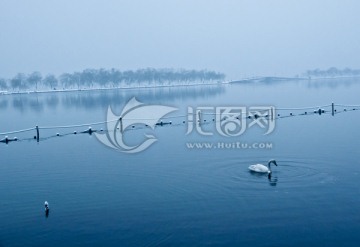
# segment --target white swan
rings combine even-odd
[[[260,164],[251,165],[248,167],[250,171],[260,173],[266,173],[270,174],[272,172],[270,167],[271,163],[272,163],[277,166],[277,164],[275,160],[274,159],[270,159],[272,160],[269,160],[268,165],[269,166],[267,166]]]

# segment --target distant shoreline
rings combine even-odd
[[[253,82],[258,83],[280,82],[281,81],[311,81],[324,80],[343,79],[351,79],[360,78],[360,75],[356,76],[355,75],[353,76],[343,76],[323,77],[276,77],[272,76],[264,77],[256,77],[238,80],[234,80],[229,82],[230,83],[249,83]]]
[[[345,76],[323,77],[275,77],[270,76],[266,77],[255,77],[236,80],[223,81],[219,82],[209,82],[195,83],[185,84],[163,85],[144,85],[135,87],[129,86],[107,87],[103,87],[81,88],[62,89],[58,89],[36,90],[12,91],[0,91],[0,96],[7,95],[37,94],[52,93],[82,92],[97,91],[102,91],[123,89],[127,90],[142,89],[169,88],[182,87],[207,86],[222,85],[230,84],[245,83],[265,83],[285,81],[313,81],[324,80],[345,79],[360,78],[360,76]]]
[[[44,90],[39,90],[17,91],[0,91],[0,95],[11,95],[32,94],[57,93],[78,92],[99,91],[114,90],[123,89],[127,90],[142,89],[164,88],[182,87],[195,86],[212,86],[217,85],[228,84],[231,82],[227,81],[222,81],[224,82],[215,82],[197,83],[185,84],[163,85],[152,85],[154,86],[146,85],[134,87],[129,86],[129,87],[124,86],[114,87],[101,87],[85,88],[73,89],[75,88],[67,89],[56,89],[50,90],[52,89]]]

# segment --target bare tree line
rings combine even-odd
[[[309,77],[326,77],[345,76],[360,76],[360,71],[358,68],[357,70],[348,68],[343,69],[339,69],[335,67],[333,67],[323,70],[319,69],[309,70],[305,74]]]
[[[86,69],[81,72],[68,73],[64,73],[57,77],[56,75],[50,74],[44,76],[39,72],[35,72],[28,74],[20,73],[16,74],[13,78],[7,79],[0,78],[0,89],[7,90],[5,89],[16,90],[24,90],[29,89],[38,90],[39,88],[56,90],[59,87],[63,89],[75,89],[99,87],[104,87],[135,86],[146,85],[148,86],[185,84],[214,81],[215,82],[224,80],[225,74],[212,71],[202,70],[188,70],[182,69],[178,70],[172,69],[158,69],[148,68],[146,69],[130,70],[122,71],[115,69],[105,70],[107,69]]]

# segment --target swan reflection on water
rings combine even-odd
[[[252,171],[249,171],[249,173],[253,176],[264,179],[264,181],[266,176],[268,179],[269,185],[272,186],[276,186],[278,181],[278,177],[272,173],[260,173]]]
[[[273,176],[272,177],[271,172],[268,176],[269,185],[272,186],[276,186],[278,181],[278,180],[277,176]]]

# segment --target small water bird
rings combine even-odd
[[[48,216],[49,210],[49,204],[46,200],[44,204],[45,208],[45,212]]]
[[[270,167],[272,163],[277,166],[277,164],[275,160],[274,159],[270,159],[272,160],[269,160],[268,165],[266,166],[262,164],[259,164],[251,165],[248,167],[250,171],[260,173],[268,173],[270,176],[271,172],[272,172]]]

